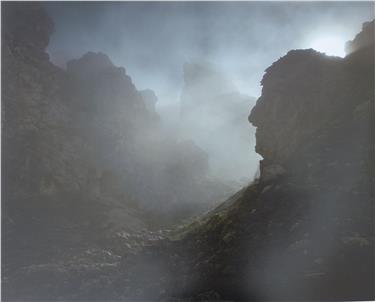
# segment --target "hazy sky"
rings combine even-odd
[[[185,62],[197,59],[203,59],[215,64],[228,73],[241,92],[256,96],[260,94],[259,83],[265,69],[272,63],[291,49],[312,47],[338,54],[342,52],[344,42],[353,38],[356,33],[360,31],[362,23],[374,18],[374,2],[184,2],[51,2],[45,4],[55,24],[55,32],[52,36],[48,50],[53,61],[62,67],[68,59],[79,57],[88,51],[100,51],[108,54],[116,65],[124,66],[136,85],[138,89],[150,88],[156,91],[161,105],[178,101],[182,85],[182,66]]]

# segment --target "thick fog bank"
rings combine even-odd
[[[53,62],[64,67],[67,61],[90,51],[107,53],[116,66],[123,66],[134,82],[138,90],[152,89],[159,100],[154,105],[167,132],[182,139],[191,139],[209,155],[210,173],[228,181],[245,183],[255,176],[260,158],[254,151],[254,128],[247,123],[247,116],[261,92],[260,80],[266,68],[289,50],[296,48],[314,48],[332,55],[344,56],[343,44],[357,33],[362,23],[373,18],[373,2],[361,2],[313,3],[308,2],[282,3],[275,2],[211,3],[165,2],[143,3],[122,2],[116,3],[54,3],[50,2],[44,4],[55,24],[55,30],[47,49]],[[199,62],[214,66],[216,77],[196,88],[191,82],[187,83],[187,77],[184,65]],[[188,113],[181,115],[188,102],[192,103]],[[202,80],[205,75],[197,74],[197,81]],[[195,90],[194,97],[187,96]],[[218,74],[226,79],[219,80]]]
[[[125,66],[140,89],[153,89],[163,103],[177,103],[180,92],[178,88],[183,87],[182,65],[194,59],[203,59],[219,65],[233,80],[240,92],[259,97],[261,91],[259,83],[265,69],[290,49],[317,47],[321,39],[334,41],[336,48],[343,50],[343,44],[354,37],[364,21],[373,19],[374,11],[372,2],[212,2],[81,2],[48,2],[44,4],[55,25],[55,32],[51,37],[51,42],[48,48],[52,61],[62,66],[71,58],[78,57],[89,51],[100,51],[109,55],[117,66]]]
[[[210,52],[214,33],[204,37],[200,44],[171,20],[171,16],[183,16],[155,8],[195,8],[189,15],[209,20],[195,34],[216,23],[207,13],[206,8],[218,4],[174,3],[54,3],[66,21],[55,23],[55,49],[80,49],[90,44],[90,51],[70,56],[64,70],[51,62],[47,50],[54,23],[39,2],[2,2],[2,290],[2,299],[9,301],[182,301],[262,301],[269,300],[302,301],[312,300],[335,301],[374,300],[374,52],[374,22],[364,23],[362,31],[346,43],[346,57],[329,56],[311,49],[291,50],[267,68],[262,80],[262,92],[248,118],[255,97],[239,88],[237,76]],[[351,9],[351,18],[362,15],[362,6],[371,8],[374,4],[334,3],[268,3],[264,16],[257,8],[261,3],[220,3],[215,8],[227,6],[226,16],[240,8],[235,15],[243,22],[245,35],[238,41],[230,39],[229,30],[235,21],[219,19],[221,26],[217,28],[226,43],[223,51],[253,74],[258,73],[245,63],[253,48],[260,48],[270,38],[277,53],[287,27],[292,37],[299,37],[300,28],[293,20],[301,16],[299,6],[309,7],[300,23],[317,18],[304,37],[309,38],[309,30],[318,30],[336,6],[337,22],[311,41],[317,49],[341,56],[344,50],[335,43],[327,43],[327,34],[344,20],[344,11]],[[146,56],[130,60],[145,65],[138,75],[132,64],[115,62],[111,37],[118,41],[129,32],[119,25],[118,15],[136,39],[128,40],[120,56],[125,57],[133,49]],[[189,49],[189,45],[174,48],[169,39],[177,34],[180,40],[192,42],[191,47],[204,47],[207,57],[174,61],[180,50]],[[259,179],[226,198],[240,183],[232,184],[257,166],[252,139],[256,136],[256,150],[262,157]],[[161,93],[167,74],[166,63],[180,71],[167,90],[174,94],[173,102]],[[267,12],[282,22],[269,35],[261,29],[272,24]],[[248,32],[244,15],[261,22],[254,32]],[[233,51],[244,41],[252,41],[237,58]],[[154,80],[155,85],[143,85],[139,74]],[[67,9],[84,23],[79,24],[65,15]],[[68,29],[65,45],[59,32],[60,27]],[[151,24],[159,30],[145,38]],[[81,35],[86,39],[81,44],[70,39]],[[262,57],[253,53],[251,62],[262,62]],[[163,23],[170,36],[159,35]],[[109,51],[97,51],[96,42]],[[248,5],[260,15],[243,9]],[[247,120],[258,128],[254,134]],[[261,33],[257,44],[252,36]],[[112,25],[104,27],[103,18]],[[153,73],[153,63],[160,71]],[[161,13],[166,23],[160,22]]]

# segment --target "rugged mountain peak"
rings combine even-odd
[[[332,57],[323,54],[312,49],[290,51],[284,56],[267,68],[261,83],[263,87],[261,96],[258,100],[249,117],[249,121],[256,127],[256,152],[263,156],[263,160],[260,165],[261,179],[270,177],[273,171],[291,170],[293,166],[299,166],[296,160],[299,154],[307,153],[307,147],[317,140],[321,133],[325,133],[336,125],[349,123],[352,119],[352,112],[363,103],[370,107],[369,102],[373,97],[373,91],[368,89],[369,83],[359,81],[359,77],[368,78],[373,78],[373,52],[368,46],[374,45],[374,21],[365,23],[362,32],[346,45],[353,53],[344,58]],[[306,165],[301,165],[298,169],[302,169]],[[359,95],[354,98],[354,93]]]
[[[79,109],[84,112],[98,112],[102,117],[104,112],[111,113],[108,117],[113,120],[113,115],[117,115],[120,120],[124,120],[124,117],[127,116],[134,121],[141,120],[145,120],[147,112],[145,106],[142,96],[137,90],[131,79],[126,73],[124,68],[115,66],[106,54],[100,53],[88,52],[80,58],[71,60],[67,62],[67,74],[70,80],[67,90],[71,94],[71,98],[75,103],[79,105]]]
[[[49,42],[49,39],[54,29],[53,23],[40,4],[35,2],[2,2],[2,40],[5,47],[15,55],[19,55],[23,57],[37,56],[41,58],[48,59],[48,55],[44,52]]]
[[[125,69],[122,67],[116,67],[107,55],[100,52],[97,53],[93,52],[88,52],[78,59],[74,59],[67,62],[67,72],[78,76],[85,77],[90,77],[97,74],[105,72],[107,73],[112,72],[116,75],[117,74],[121,76],[125,76]]]
[[[352,53],[363,48],[374,45],[375,31],[375,20],[371,20],[373,21],[363,23],[362,30],[361,32],[357,34],[353,40],[347,42],[345,46],[345,50],[347,55]]]
[[[370,51],[359,51],[345,58],[328,57],[311,49],[291,51],[268,68],[262,82],[263,86],[262,94],[250,115],[250,121],[257,127],[256,138],[256,151],[264,157],[260,166],[260,179],[236,194],[220,206],[189,227],[181,242],[185,250],[190,245],[192,249],[185,258],[192,270],[190,274],[192,282],[180,288],[185,297],[190,290],[190,296],[211,300],[267,301],[272,300],[372,300],[374,295],[374,270],[373,266],[374,250],[374,134],[374,69]],[[175,275],[180,276],[186,272],[184,268]]]
[[[320,67],[326,64],[326,62],[331,61],[335,62],[339,60],[339,58],[328,57],[323,53],[317,51],[313,49],[300,49],[296,50],[291,50],[284,56],[279,59],[264,71],[266,72],[261,82],[263,86],[266,84],[270,84],[273,80],[269,81],[272,75],[274,79],[282,74],[286,75],[287,68],[292,68],[284,78],[292,79],[290,77],[296,77],[300,72],[306,68],[310,68],[310,73],[307,72],[307,77],[311,73],[316,71],[318,72]],[[279,86],[283,86],[281,82],[277,82]],[[315,74],[310,75],[313,77]]]
[[[309,137],[313,132],[327,123],[335,111],[336,103],[341,102],[343,98],[333,99],[334,85],[330,86],[340,67],[341,59],[326,56],[311,49],[306,50],[295,50],[291,51],[274,63],[267,69],[262,81],[263,88],[261,97],[257,101],[256,106],[252,109],[249,119],[252,124],[257,127],[256,134],[256,152],[263,156],[265,161],[282,163],[290,158],[301,145],[303,139]],[[323,90],[317,87],[327,88],[328,93],[322,94]],[[338,77],[338,81],[342,81],[342,77]]]

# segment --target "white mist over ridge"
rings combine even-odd
[[[258,97],[261,93],[260,80],[266,68],[291,49],[310,48],[313,40],[328,34],[338,36],[346,41],[352,39],[360,29],[363,22],[374,18],[374,4],[370,2],[243,2],[239,3],[223,2],[157,2],[147,3],[127,2],[107,3],[95,2],[67,3],[52,2],[44,4],[55,24],[55,32],[52,36],[48,50],[54,63],[63,66],[67,60],[79,57],[89,51],[108,53],[115,65],[125,67],[139,89],[153,89],[159,98],[160,104],[178,102],[180,90],[183,85],[182,65],[196,57],[215,63],[229,75],[241,93]]]
[[[373,2],[356,3],[352,2],[332,3],[297,2],[293,3],[263,2],[221,3],[189,2],[166,2],[138,3],[132,2],[106,3],[44,3],[55,24],[55,32],[52,36],[48,49],[52,62],[64,67],[66,61],[91,51],[107,53],[116,66],[123,66],[131,77],[138,90],[152,89],[158,98],[155,107],[163,122],[167,131],[184,139],[191,139],[209,154],[209,161],[214,175],[231,179],[251,178],[255,175],[260,157],[254,150],[254,129],[248,122],[247,117],[261,91],[260,81],[266,68],[291,49],[312,48],[332,54],[339,51],[338,43],[328,49],[326,41],[334,37],[344,42],[352,38],[359,30],[364,20],[374,19]],[[206,84],[196,89],[197,95],[190,98],[199,100],[206,105],[192,106],[189,115],[181,119],[181,98],[186,88],[183,69],[184,64],[195,61],[208,62],[233,84],[233,88],[221,93],[222,83],[210,88]],[[220,101],[220,106],[209,105],[208,99]],[[234,99],[243,99],[244,104],[233,105]],[[237,116],[238,121],[229,121],[231,117]]]

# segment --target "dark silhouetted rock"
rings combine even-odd
[[[374,20],[369,22],[365,22],[362,27],[362,31],[356,35],[356,36],[352,41],[348,41],[345,46],[346,54],[350,54],[356,51],[366,47],[374,45],[375,29],[375,22]]]
[[[374,40],[369,47],[356,51],[343,59],[328,57],[313,50],[297,50],[291,51],[268,68],[262,81],[263,87],[262,93],[251,113],[250,120],[256,127],[256,151],[262,155],[259,180],[240,191],[217,208],[190,224],[180,228],[174,236],[176,240],[164,253],[176,251],[178,260],[171,261],[171,265],[178,263],[175,277],[186,276],[183,283],[168,291],[172,297],[197,297],[208,292],[215,292],[221,300],[262,301],[270,300],[374,300],[374,294],[374,116]]]
[[[80,58],[68,62],[66,71],[52,65],[45,50],[54,25],[39,3],[2,3],[2,215],[3,297],[11,300],[26,299],[47,300],[58,299],[60,294],[74,300],[78,292],[86,299],[106,270],[106,280],[116,269],[116,265],[105,260],[95,260],[79,256],[83,251],[95,248],[101,251],[110,249],[114,259],[137,251],[140,247],[156,240],[149,229],[172,224],[206,209],[209,203],[226,198],[227,188],[207,177],[207,154],[192,143],[181,142],[163,132],[153,105],[155,95],[149,91],[143,93],[138,91],[124,68],[115,66],[105,54],[89,52]],[[118,232],[133,235],[117,237]],[[72,282],[64,283],[71,276]],[[105,289],[98,287],[96,293]]]

